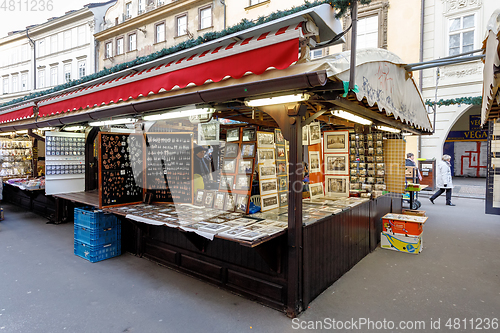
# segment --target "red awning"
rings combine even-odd
[[[7,111],[6,113],[0,114],[0,123],[5,123],[13,121],[20,120],[28,118],[33,117],[33,105],[32,105],[28,107],[25,106],[13,111]]]
[[[166,58],[165,63],[134,73],[127,72],[127,75],[105,82],[51,98],[40,102],[38,114],[40,117],[124,101],[177,88],[184,88],[190,85],[199,86],[209,82],[218,82],[229,77],[238,79],[249,73],[260,75],[270,68],[285,69],[297,61],[299,56],[299,39],[301,33],[300,24],[296,26],[286,27],[225,45],[215,47],[194,53],[185,53],[174,58]]]

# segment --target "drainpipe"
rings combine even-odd
[[[33,62],[34,66],[33,71],[33,90],[36,90],[36,43],[30,38],[28,28],[26,30],[26,35],[29,40],[31,45],[33,45]]]
[[[98,73],[99,71],[98,65],[99,59],[99,41],[94,39],[94,73]]]
[[[424,50],[423,52],[424,44],[424,28],[425,0],[421,0],[421,20],[420,25],[421,23],[420,32],[420,50],[419,61],[423,63],[423,56]],[[419,135],[418,140],[418,158],[422,158],[422,137],[423,136]],[[420,71],[419,80],[419,85],[421,93],[423,93],[423,70]]]

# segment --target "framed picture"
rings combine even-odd
[[[276,159],[279,160],[284,160],[286,159],[285,154],[285,146],[276,146]]]
[[[264,179],[276,178],[276,166],[273,164],[269,164],[271,165],[259,165],[259,175],[261,180]]]
[[[239,144],[237,143],[230,143],[232,144],[227,144],[225,148],[225,155],[223,155],[227,158],[235,158],[238,156],[239,150]]]
[[[317,173],[321,172],[320,159],[319,151],[309,151],[309,172],[312,173]]]
[[[247,142],[256,141],[256,129],[254,128],[245,128],[244,130],[243,128],[242,140],[243,142]]]
[[[278,176],[282,176],[287,175],[286,161],[277,161],[276,164],[277,170],[277,174]]]
[[[313,199],[318,198],[324,196],[323,187],[323,183],[316,183],[314,184],[309,184],[310,194],[310,198]]]
[[[302,127],[302,145],[305,146],[309,145],[309,126],[307,125]]]
[[[198,124],[198,145],[220,145],[219,139],[220,135],[220,122],[213,120],[211,122]]]
[[[309,125],[309,144],[312,145],[317,144],[321,142],[321,130],[320,123],[318,122],[314,122]]]
[[[274,157],[275,151],[276,150],[267,148],[268,149],[257,149],[258,153],[258,162],[261,163],[274,162],[275,158]]]
[[[222,167],[222,173],[225,174],[231,174],[235,173],[237,159],[227,160],[229,159],[224,159]]]
[[[228,129],[226,133],[226,141],[229,142],[239,141],[240,128],[235,128],[233,129]]]
[[[247,144],[242,144],[241,149],[241,157],[244,158],[254,158],[255,156],[255,143],[245,143]]]
[[[324,153],[348,153],[348,139],[349,131],[325,131],[324,134]]]
[[[236,182],[235,189],[239,190],[243,190],[246,191],[250,190],[251,184],[251,175],[240,175],[236,176]]]
[[[345,176],[338,177],[336,176],[327,176],[325,177],[326,189],[326,196],[348,197],[349,195],[349,177]]]
[[[212,208],[214,204],[215,191],[205,191],[204,202],[204,207],[207,208]]]
[[[271,194],[277,192],[278,192],[277,181],[276,179],[269,179],[267,180],[261,180],[260,183],[260,192],[261,196],[264,195]]]
[[[213,208],[220,210],[222,210],[224,209],[225,197],[226,193],[222,192],[217,192],[215,195],[215,199]]]
[[[220,180],[219,189],[229,191],[233,189],[234,177],[235,176],[231,176],[221,175]]]
[[[248,195],[238,194],[237,196],[235,210],[237,212],[245,214],[248,212],[249,197]]]
[[[283,145],[285,144],[285,140],[281,130],[279,129],[275,129],[275,143],[278,145]]]
[[[343,175],[349,175],[348,160],[348,154],[324,154],[325,162],[325,173],[330,175],[334,174]],[[358,163],[352,163],[356,169]]]
[[[204,198],[205,192],[204,190],[198,189],[196,193],[195,200],[195,205],[198,206],[203,206],[204,202]]]
[[[224,210],[227,211],[231,211],[231,212],[235,210],[236,200],[235,196],[231,193],[227,193],[225,199]]]
[[[239,161],[238,170],[238,174],[242,174],[251,175],[253,172],[254,160],[252,159],[250,160],[241,160]]]
[[[257,144],[259,148],[274,148],[274,133],[270,132],[264,132],[258,131],[257,134]]]
[[[276,194],[273,194],[265,196],[261,196],[261,209],[263,212],[266,211],[277,208],[279,208],[279,202],[278,193],[274,193]]]
[[[284,191],[288,190],[287,185],[288,184],[287,177],[285,176],[281,176],[283,177],[278,177],[277,181],[278,183],[278,191]]]
[[[281,192],[277,195],[279,195],[279,207],[283,207],[288,205],[288,193],[286,190],[285,192]]]

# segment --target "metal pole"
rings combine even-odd
[[[356,57],[356,53],[357,31],[357,22],[358,18],[357,7],[357,0],[354,0],[352,6],[352,10],[351,17],[352,21],[351,44],[351,53],[350,66],[349,89],[350,91],[354,89],[355,85],[355,75]]]
[[[26,29],[26,35],[30,42],[33,46],[33,65],[34,63],[33,72],[33,90],[36,90],[36,51],[36,43],[30,38],[28,29]]]

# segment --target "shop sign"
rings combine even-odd
[[[486,141],[488,136],[488,132],[486,128],[482,129],[480,125],[481,124],[480,115],[469,115],[469,131],[450,131],[446,141]]]

